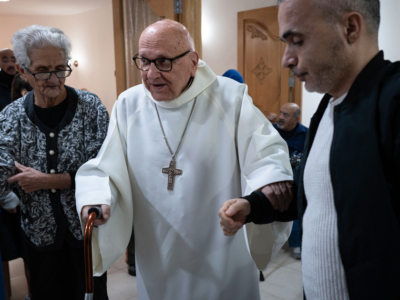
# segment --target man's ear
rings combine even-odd
[[[198,65],[199,57],[199,56],[198,52],[194,51],[193,51],[188,54],[190,54],[191,64],[191,71],[190,75],[193,77],[195,77]]]
[[[351,44],[355,43],[360,37],[363,30],[364,31],[365,30],[363,17],[358,13],[356,12],[352,12],[345,14],[343,17],[343,21],[345,33],[345,37],[348,43]]]
[[[27,73],[23,67],[21,67],[17,62],[16,64],[16,68],[19,73],[23,78],[26,82],[28,82],[27,75]]]

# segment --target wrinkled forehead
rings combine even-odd
[[[6,49],[8,50],[1,50],[0,53],[0,59],[7,58],[15,58],[14,53],[12,50]]]
[[[180,31],[173,28],[158,27],[154,26],[156,27],[151,27],[144,31],[141,36],[139,42],[139,55],[152,55],[170,57],[176,56],[189,49],[187,38],[184,33]]]
[[[296,106],[289,103],[288,104],[284,104],[281,108],[281,111],[290,115],[292,115],[297,111],[297,107]]]

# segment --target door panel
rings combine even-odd
[[[247,11],[238,13],[238,71],[243,75],[245,82],[249,88],[249,93],[253,100],[255,105],[267,116],[271,113],[279,114],[280,109],[283,104],[290,102],[296,102],[301,108],[301,84],[296,78],[293,88],[289,86],[290,71],[282,67],[281,63],[285,48],[285,44],[279,40],[279,27],[277,18],[278,10],[276,6]]]

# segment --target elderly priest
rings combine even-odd
[[[266,193],[273,191],[280,196],[275,206],[282,210],[289,204],[292,175],[286,143],[258,109],[254,107],[247,91],[247,86],[227,78],[217,77],[207,65],[199,59],[188,31],[179,23],[169,20],[163,20],[151,25],[142,33],[139,44],[139,53],[133,58],[142,75],[143,84],[131,88],[121,94],[114,107],[107,137],[97,157],[80,168],[77,174],[77,208],[84,221],[87,217],[87,210],[94,205],[101,205],[105,216],[94,224],[101,225],[96,229],[93,244],[95,272],[100,275],[123,253],[130,239],[132,226],[134,224],[137,268],[137,286],[139,299],[166,300],[206,299],[211,300],[260,299],[257,270],[247,250],[244,233],[231,237],[224,236],[220,230],[218,211],[224,200],[242,196],[241,175],[246,179],[247,193],[260,189]],[[290,222],[274,232],[275,238],[286,239],[290,233]]]

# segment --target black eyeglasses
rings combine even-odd
[[[172,65],[173,61],[180,58],[193,51],[194,50],[188,50],[182,54],[173,58],[159,58],[154,60],[150,60],[146,58],[138,56],[140,54],[137,54],[132,58],[135,62],[136,65],[139,70],[144,71],[148,71],[150,68],[151,63],[154,63],[156,67],[159,71],[166,72],[168,72],[172,70]]]
[[[24,68],[29,74],[33,75],[36,80],[48,80],[54,72],[58,79],[59,78],[65,78],[71,75],[72,71],[72,69],[70,68],[66,70],[52,71],[48,72],[44,72],[32,73],[29,69],[24,66]]]

